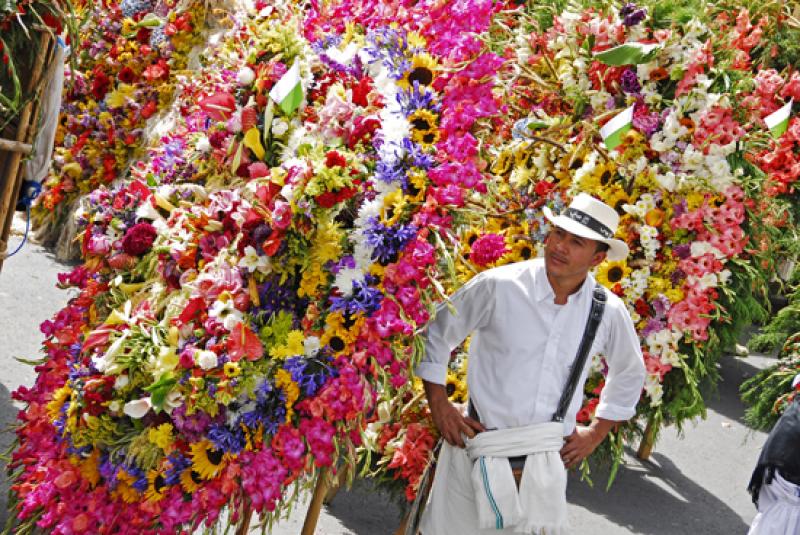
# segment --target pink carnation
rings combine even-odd
[[[479,266],[484,266],[498,260],[508,251],[506,247],[504,237],[495,233],[490,233],[482,236],[473,243],[470,255],[471,262]]]

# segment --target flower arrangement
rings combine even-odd
[[[744,261],[758,251],[750,242],[754,186],[761,183],[747,145],[759,130],[740,118],[731,90],[717,72],[734,73],[759,40],[758,24],[723,33],[699,20],[674,28],[644,7],[570,9],[548,19],[545,10],[477,0],[450,2],[343,2],[314,3],[306,12],[261,1],[228,17],[228,29],[208,44],[192,77],[173,79],[175,120],[130,168],[128,180],[90,191],[78,214],[84,264],[61,279],[80,292],[44,329],[46,355],[35,386],[14,394],[30,406],[17,431],[19,444],[12,461],[15,522],[65,533],[95,525],[112,532],[173,533],[215,524],[226,509],[235,523],[254,510],[269,522],[279,517],[319,468],[360,462],[364,472],[391,480],[411,500],[437,438],[412,370],[422,351],[419,335],[436,304],[482,269],[537,256],[547,229],[540,209],[547,203],[558,210],[578,190],[597,195],[622,213],[621,236],[634,252],[628,260],[600,265],[595,277],[626,301],[642,338],[648,373],[638,421],[679,423],[703,413],[700,380],[714,380],[713,365],[723,344],[758,303],[751,294],[759,274]],[[612,151],[603,146],[598,130],[618,111],[633,106],[632,128]],[[580,419],[590,420],[604,381],[602,356],[597,356]],[[452,400],[466,401],[466,356],[461,348],[448,378]],[[649,45],[631,64],[615,65],[603,53],[630,41]],[[623,437],[642,430],[632,426],[613,438],[618,461]],[[146,2],[122,2],[126,10],[144,9]]]
[[[65,75],[68,85],[63,100],[50,174],[44,181],[44,190],[33,212],[35,226],[42,229],[58,230],[68,215],[69,206],[79,195],[87,193],[124,175],[133,156],[141,153],[148,121],[171,102],[177,73],[186,67],[188,54],[199,39],[204,26],[205,9],[203,3],[182,5],[169,1],[126,1],[101,5],[83,4],[76,6],[76,18],[86,21],[72,44],[76,60],[67,66]]]

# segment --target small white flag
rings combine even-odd
[[[784,134],[788,128],[793,100],[792,98],[788,103],[773,113],[765,117],[764,121],[770,132],[774,138],[778,138]]]
[[[303,97],[303,88],[299,70],[299,66],[296,61],[292,66],[281,78],[270,91],[269,96],[276,102],[286,115],[290,115],[301,104]]]
[[[622,143],[622,136],[632,128],[632,122],[634,107],[633,105],[619,113],[609,121],[599,130],[604,143],[608,150],[613,150]]]

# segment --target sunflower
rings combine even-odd
[[[403,215],[406,204],[405,195],[401,189],[397,189],[384,197],[384,201],[380,216],[381,223],[387,226],[392,226],[396,224]]]
[[[239,376],[241,372],[240,366],[239,366],[238,362],[228,362],[224,364],[223,369],[224,373],[227,377],[232,378]]]
[[[188,493],[191,494],[198,490],[202,482],[202,478],[198,472],[190,468],[182,471],[180,478],[180,483],[183,490]]]
[[[326,317],[326,327],[320,339],[321,345],[328,346],[337,354],[346,350],[349,345],[354,343],[365,321],[364,317],[358,313],[353,320],[352,316],[346,319],[341,312],[333,312]]]
[[[532,243],[528,240],[516,240],[512,246],[511,252],[509,256],[510,262],[516,262],[529,260],[536,256],[536,250]]]
[[[514,160],[514,155],[513,151],[510,147],[506,147],[495,157],[491,167],[491,171],[493,174],[502,176],[505,175],[511,171]]]
[[[427,109],[418,109],[408,117],[412,130],[412,139],[417,143],[428,146],[435,144],[438,140],[440,136],[438,126],[438,116]]]
[[[446,383],[446,391],[449,398],[452,402],[458,403],[462,403],[466,401],[466,385],[462,378],[457,374],[451,371],[448,371]]]
[[[623,213],[623,205],[630,203],[630,198],[623,188],[618,185],[615,185],[610,188],[610,192],[604,196],[605,203],[614,208],[619,213]]]
[[[191,445],[192,470],[196,471],[203,479],[210,480],[217,476],[225,466],[226,458],[224,451],[217,450],[211,442],[205,439]]]
[[[438,66],[436,61],[433,57],[426,53],[421,53],[414,56],[409,70],[405,72],[402,79],[398,81],[398,85],[404,89],[411,89],[416,81],[419,86],[429,86],[435,78],[436,70]]]
[[[427,180],[425,173],[420,171],[411,171],[408,175],[408,180],[406,188],[407,201],[411,203],[416,203],[421,202],[425,199]]]
[[[625,260],[611,262],[609,261],[603,263],[597,268],[596,279],[599,283],[609,288],[613,287],[613,286],[629,276],[632,270],[627,264]]]
[[[152,501],[154,502],[159,501],[164,498],[168,487],[166,484],[163,472],[159,470],[150,470],[147,475],[148,485],[145,493],[145,497],[148,501]]]
[[[97,448],[93,448],[91,454],[85,459],[80,460],[78,463],[78,467],[82,477],[88,482],[92,488],[96,486],[99,483],[101,475],[99,471],[99,461],[100,453]]]
[[[117,484],[113,494],[114,497],[120,499],[126,503],[137,503],[140,499],[140,493],[133,486],[137,478],[123,469],[117,471]]]
[[[530,168],[531,166],[529,163],[533,154],[534,148],[533,142],[529,141],[523,141],[517,145],[514,151],[514,163],[515,167],[523,167]]]

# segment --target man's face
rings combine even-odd
[[[557,277],[573,277],[577,278],[584,277],[588,271],[602,262],[606,258],[606,253],[597,251],[598,242],[575,235],[559,227],[554,226],[545,239],[545,250],[544,255],[546,269],[549,275]]]

